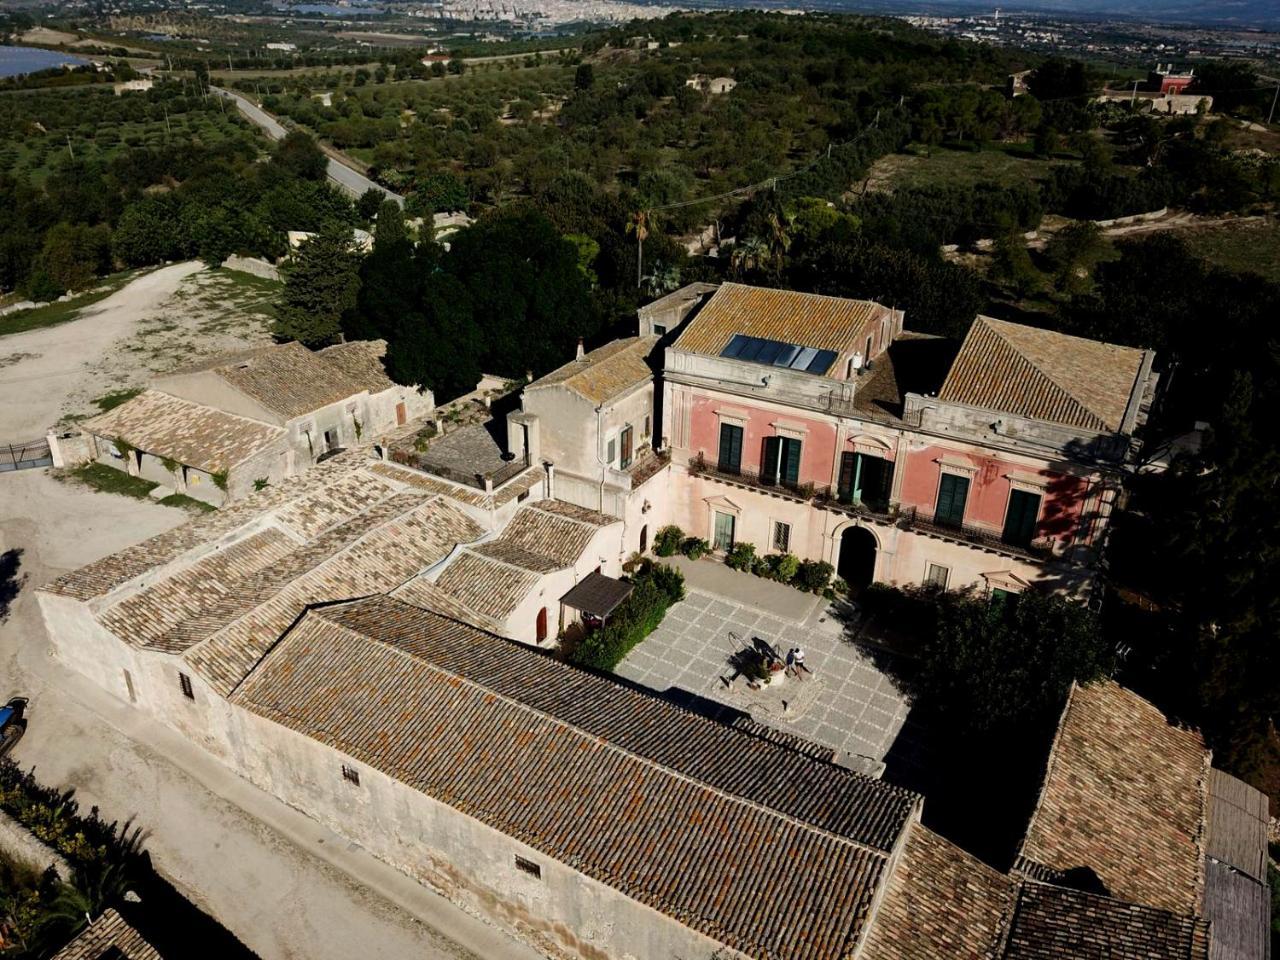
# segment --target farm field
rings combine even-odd
[[[197,142],[208,146],[232,141],[254,142],[258,135],[235,111],[226,109],[215,97],[183,96],[181,86],[147,94],[135,93],[117,97],[107,85],[55,91],[17,91],[0,96],[0,168],[21,180],[41,185],[58,163],[71,160],[109,160],[126,148],[176,146]]]
[[[1280,223],[1274,216],[1263,219],[1188,230],[1179,234],[1195,254],[1217,267],[1238,272],[1256,273],[1273,282],[1280,282],[1280,256],[1276,255],[1280,247]]]

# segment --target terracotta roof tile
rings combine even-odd
[[[353,378],[340,365],[330,362],[295,341],[272,345],[225,357],[217,358],[179,372],[185,373],[208,370],[283,419],[292,419],[364,392],[367,386]]]
[[[199,636],[200,642],[183,654],[188,663],[222,695],[229,694],[287,628],[311,604],[346,599],[392,590],[448,554],[459,543],[479,536],[481,528],[443,500],[401,492],[325,534],[267,570],[244,581],[226,602],[183,624],[169,634],[187,642]]]
[[[383,597],[309,612],[234,695],[233,702],[377,768],[436,799],[750,956],[820,960],[848,957],[863,929],[890,850],[919,803],[916,795],[795,753],[447,618]],[[395,704],[386,706],[366,691],[396,689]]]
[[[464,605],[457,597],[420,576],[409,581],[391,594],[397,599],[492,633],[501,634],[505,626],[499,621]]]
[[[717,357],[737,333],[820,349],[832,350],[840,354],[854,352],[865,336],[863,327],[891,314],[889,309],[875,302],[724,282],[704,305],[673,344],[674,349]]]
[[[396,386],[387,374],[383,362],[387,348],[386,340],[365,341],[351,341],[333,345],[320,350],[318,354],[324,361],[338,368],[349,381],[361,385],[373,395]]]
[[[537,572],[519,569],[497,559],[468,550],[454,556],[435,583],[438,588],[453,596],[459,603],[497,621],[504,621],[513,613],[520,603],[537,585],[540,578]]]
[[[141,575],[179,560],[183,555],[229,534],[248,523],[258,520],[267,512],[333,483],[338,478],[361,468],[368,462],[361,451],[349,451],[312,467],[306,473],[266,487],[213,512],[204,513],[166,532],[84,566],[40,587],[45,592],[85,600],[103,596]]]
[[[148,390],[121,405],[84,423],[83,430],[110,440],[121,438],[138,450],[212,473],[226,470],[283,441],[286,432],[278,426],[238,416],[154,390]]]
[[[1209,756],[1200,734],[1171,725],[1153,705],[1110,680],[1073,688],[1057,732],[1040,797],[1019,853],[1023,868],[1041,878],[1082,868],[1094,871],[1110,896],[1183,914],[1196,913],[1201,899]]]
[[[1051,331],[979,316],[974,322],[938,395],[940,399],[1098,431],[1131,431],[1134,425],[1125,421],[1143,369],[1146,351],[1085,339]]]
[[[903,853],[887,885],[863,954],[866,960],[941,960],[945,958],[994,959],[1002,946],[1016,901],[1017,881],[990,868],[919,823],[911,825]]]
[[[1208,925],[1202,920],[1102,896],[1027,880],[1023,886],[1003,960],[1206,960],[1208,956]]]
[[[297,548],[297,542],[273,528],[252,535],[223,548],[113,604],[98,616],[99,622],[118,637],[139,647],[148,648],[179,623],[201,614],[220,601],[225,601],[239,586],[240,581],[280,561]]]
[[[600,529],[597,524],[568,517],[553,510],[540,509],[540,503],[523,507],[511,519],[501,535],[502,540],[549,559],[561,568],[575,565]]]
[[[551,386],[563,386],[593,403],[605,403],[651,378],[653,372],[646,359],[659,341],[656,336],[619,339],[585,354],[582,359],[572,361],[527,385],[525,391]]]
[[[60,951],[53,956],[53,960],[162,960],[161,954],[151,945],[113,909],[108,908],[104,912]]]

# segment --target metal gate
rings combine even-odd
[[[0,444],[0,472],[5,472],[53,465],[53,461],[47,438],[22,443],[10,444]]]

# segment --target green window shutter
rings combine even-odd
[[[959,524],[963,522],[965,506],[969,487],[969,478],[952,474],[942,474],[937,505],[935,512],[935,521],[940,523]]]
[[[760,475],[761,481],[767,483],[775,483],[779,475],[780,438],[776,437],[766,437],[763,441],[763,448]]]
[[[802,442],[791,438],[783,438],[782,442],[783,448],[782,479],[786,482],[793,484],[798,484]]]
[[[1018,546],[1028,546],[1034,538],[1041,501],[1040,495],[1016,489],[1011,491],[1002,538],[1007,543]]]
[[[737,473],[741,467],[741,456],[743,432],[741,427],[729,424],[722,424],[720,429],[719,448],[719,469],[726,472]]]
[[[838,500],[846,503],[851,501],[854,481],[856,462],[856,454],[844,451],[841,455],[841,463],[837,491]]]

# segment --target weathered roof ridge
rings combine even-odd
[[[892,796],[904,804],[904,814],[921,802],[920,796],[909,790],[874,779],[850,769],[816,759],[788,746],[754,736],[643,690],[618,684],[616,680],[583,670],[549,656],[544,652],[499,636],[488,634],[510,658],[524,659],[539,665],[539,669],[552,670],[572,676],[581,684],[606,685],[610,692],[623,696],[638,697],[708,729],[731,730],[733,736],[760,743],[762,748],[789,757],[801,758],[805,766],[820,767],[834,778],[869,788],[886,796]],[[366,612],[393,612],[395,608],[410,608],[419,613],[424,612],[390,596],[377,596],[364,600],[334,605],[313,612],[319,617],[350,629],[344,618],[357,617]],[[603,739],[602,735],[588,730],[579,723],[559,716],[558,720],[593,738]],[[859,842],[865,848],[887,853],[893,844],[880,848],[869,842]],[[834,836],[848,837],[837,829],[813,824]],[[494,686],[473,679],[472,683],[497,692]],[[447,672],[456,673],[434,659],[429,661]],[[434,611],[424,611],[430,615],[453,619]],[[551,717],[555,715],[534,706],[538,712]],[[386,636],[374,638],[384,643],[392,642]],[[811,822],[797,814],[799,822]],[[896,837],[902,831],[900,826],[894,832]],[[902,820],[902,826],[910,819],[909,815]],[[689,775],[694,781],[702,778]]]
[[[468,688],[490,695],[522,711],[539,716],[557,725],[571,730],[582,738],[603,744],[605,749],[625,755],[687,782],[697,784],[747,806],[815,831],[873,855],[887,859],[889,852],[841,833],[691,775],[591,732],[572,722],[441,665],[437,662],[420,657],[385,639],[361,632],[330,616],[334,609],[355,604],[376,604],[384,601],[413,606],[388,595],[379,594],[315,608],[307,613],[329,621],[353,638],[379,643],[402,657],[424,664],[439,674],[452,678]],[[672,709],[712,725],[716,722],[672,703]],[[752,737],[755,741],[776,749],[792,752],[790,747]],[[436,611],[425,611],[447,619],[454,619]],[[495,635],[493,639],[508,643],[516,643]],[[811,763],[824,762],[807,757]],[[751,735],[734,730],[745,738]],[[477,630],[473,624],[462,624]]]
[[[646,359],[659,337],[648,335],[613,340],[566,363],[528,384],[526,390],[561,385],[593,403],[605,402],[651,378],[653,372]]]
[[[1081,867],[1092,869],[1115,896],[1139,904],[1193,914],[1203,902],[1211,755],[1199,732],[1172,723],[1154,704],[1111,679],[1072,685],[1055,734],[1040,791],[1017,854],[1016,870],[1040,879],[1059,880],[1066,871]],[[1154,754],[1145,760],[1135,753],[1138,738]]]
[[[241,588],[194,616],[180,621],[151,643],[166,649],[181,647],[184,652],[195,649],[249,615],[292,583],[329,562],[347,553],[376,532],[384,524],[405,516],[440,499],[435,496],[404,491],[395,493],[368,506],[291,551],[280,562],[241,579],[236,585]]]
[[[969,349],[975,349],[982,340],[986,339],[988,348],[999,351],[1003,363],[1013,368],[1013,373],[1023,375],[1030,381],[1039,381],[1033,392],[1042,393],[1047,390],[1058,393],[1057,404],[1066,408],[1066,412],[1051,419],[1061,419],[1097,430],[1108,429],[1104,419],[1083,403],[1010,341],[992,322],[992,318],[979,315],[972,324],[961,347],[961,356]],[[939,398],[946,400],[957,399],[954,395],[962,389],[960,380],[971,373],[960,363],[955,363],[948,373],[939,392]],[[1022,413],[1022,411],[1010,409],[1010,413]],[[1004,409],[993,405],[991,409]]]

